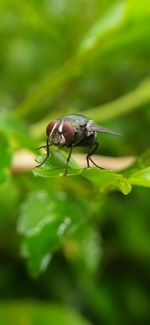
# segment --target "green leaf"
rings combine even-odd
[[[149,156],[149,152],[148,150],[144,157],[143,154],[134,165],[134,166],[129,168],[129,170],[122,175],[118,173],[107,170],[103,170],[96,168],[81,168],[78,166],[71,160],[69,164],[68,172],[68,176],[73,176],[80,174],[80,176],[87,179],[102,192],[106,192],[112,190],[120,190],[124,195],[129,194],[132,188],[132,185],[139,185],[149,187],[150,185],[150,177]],[[47,177],[51,178],[54,177],[60,177],[64,175],[65,167],[66,166],[67,154],[63,152],[60,152],[59,148],[54,148],[51,153],[51,156],[47,160],[45,164],[40,167],[33,170],[34,176]],[[38,162],[41,163],[44,159],[41,155],[38,159]],[[145,166],[145,168],[141,168],[141,166]]]
[[[97,187],[101,190],[103,191],[108,190],[117,189],[121,190],[124,194],[128,194],[131,190],[131,186],[130,185],[127,181],[122,175],[109,171],[99,169],[95,168],[81,168],[79,167],[71,160],[69,164],[68,172],[67,176],[71,176],[80,174],[85,178],[89,180],[93,185]],[[41,166],[42,167],[36,168],[33,171],[33,172],[35,176],[46,177],[60,177],[64,175],[67,157],[66,153],[62,152],[61,153],[59,149],[56,148],[51,151],[51,156],[47,159],[46,163]],[[40,163],[45,159],[41,156],[37,158],[39,163]]]
[[[90,325],[90,323],[84,318],[72,309],[70,307],[57,305],[56,304],[36,303],[29,301],[22,303],[20,301],[13,303],[0,303],[0,316],[1,324],[5,325],[16,324],[21,325],[19,324],[30,325],[28,324],[37,325],[51,325],[49,324],[55,325],[59,324],[64,325]]]
[[[130,176],[129,180],[130,184],[135,185],[143,186],[148,187],[150,187],[150,167],[149,167],[142,169],[138,171],[137,171]]]
[[[121,191],[122,193],[126,195],[126,194],[130,193],[131,189],[131,185],[123,175],[115,173],[111,171],[98,169],[92,168],[88,169],[83,170],[82,175],[89,180],[97,187],[98,187],[100,191],[104,192],[117,189]]]
[[[51,255],[56,248],[63,242],[67,235],[73,232],[77,229],[79,225],[86,221],[89,216],[90,210],[88,204],[85,204],[84,200],[70,196],[64,192],[50,192],[42,191],[40,192],[35,192],[31,193],[23,205],[21,214],[18,226],[18,231],[24,238],[23,248],[22,253],[28,260],[29,267],[32,274],[36,275],[40,272],[45,270],[50,261]]]
[[[101,239],[100,234],[96,228],[88,224],[86,226],[80,227],[79,231],[74,235],[77,241],[77,244],[79,248],[79,255],[80,267],[83,268],[83,267],[87,270],[91,272],[96,272],[98,268],[100,260],[101,254],[102,256]]]
[[[52,148],[51,151],[50,156],[42,166],[38,168],[34,168],[33,171],[33,172],[35,176],[46,177],[52,177],[57,176],[55,177],[63,176],[65,171],[67,160],[67,158],[68,154],[64,152],[60,151],[60,149],[56,148]],[[80,174],[82,170],[76,163],[71,160],[69,163],[68,174],[68,176]],[[39,164],[43,161],[45,157],[41,156],[38,156],[36,160]]]
[[[135,162],[133,166],[126,170],[124,173],[128,179],[131,185],[135,185],[139,186],[150,187],[150,149],[147,149]]]

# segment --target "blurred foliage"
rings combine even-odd
[[[59,324],[61,318],[61,324],[64,325],[71,325],[69,324],[76,325],[76,324],[83,325],[89,325],[90,323],[80,316],[76,315],[76,313],[68,308],[57,305],[52,305],[51,307],[46,304],[45,305],[41,303],[36,305],[31,302],[31,301],[27,303],[29,304],[19,304],[21,303],[10,305],[6,304],[2,304],[0,307],[1,317],[2,315],[1,319],[4,325],[11,324],[9,323],[16,324],[22,324],[25,322],[28,324],[37,324],[41,325],[50,324]]]
[[[19,2],[15,0],[1,0],[0,9],[1,16],[0,33],[1,42],[0,75],[0,201],[0,323],[5,324],[55,324],[118,324],[141,325],[149,323],[149,295],[150,251],[149,222],[150,152],[149,147],[150,131],[150,44],[149,40],[150,30],[150,0],[92,0],[81,0],[71,1],[63,0],[25,1]],[[97,152],[109,156],[136,156],[136,161],[132,166],[118,173],[94,168],[88,169],[81,168],[71,159],[68,177],[63,176],[67,152],[54,148],[49,159],[41,168],[27,171],[14,168],[16,152],[25,149],[37,156],[36,148],[45,141],[45,129],[49,120],[59,117],[67,113],[80,113],[123,133],[122,137],[101,136],[103,147]],[[35,160],[42,162],[43,156],[39,155]],[[77,150],[86,154],[85,148]]]

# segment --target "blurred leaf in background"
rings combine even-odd
[[[50,306],[47,304],[34,304],[31,300],[30,302],[23,304],[18,303],[10,304],[12,303],[6,304],[2,304],[0,305],[0,309],[1,319],[4,325],[11,324],[9,323],[16,324],[21,324],[25,322],[28,324],[37,324],[41,325],[52,324],[59,324],[61,318],[61,324],[63,325],[67,325],[71,324],[76,325],[76,324],[83,325],[90,325],[90,322],[87,321],[82,317],[78,315],[74,311],[70,309],[65,306],[54,305]]]

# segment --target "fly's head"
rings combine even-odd
[[[74,138],[76,131],[72,124],[69,122],[58,120],[54,120],[49,123],[46,129],[46,133],[49,140],[53,145],[58,146],[67,146],[71,144]]]

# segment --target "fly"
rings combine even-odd
[[[67,159],[65,171],[66,176],[68,172],[68,167],[70,158],[74,147],[83,146],[88,148],[87,156],[86,154],[87,167],[90,167],[90,162],[98,168],[102,168],[93,161],[92,156],[98,148],[99,144],[97,140],[97,133],[106,133],[114,135],[121,135],[120,133],[96,124],[94,121],[87,118],[81,115],[66,115],[59,119],[51,121],[47,126],[46,131],[47,140],[46,141],[46,145],[41,147],[46,148],[47,154],[45,158],[41,164],[36,167],[42,166],[46,161],[50,154],[49,146],[54,145],[60,148],[64,146],[70,148],[69,153]]]

